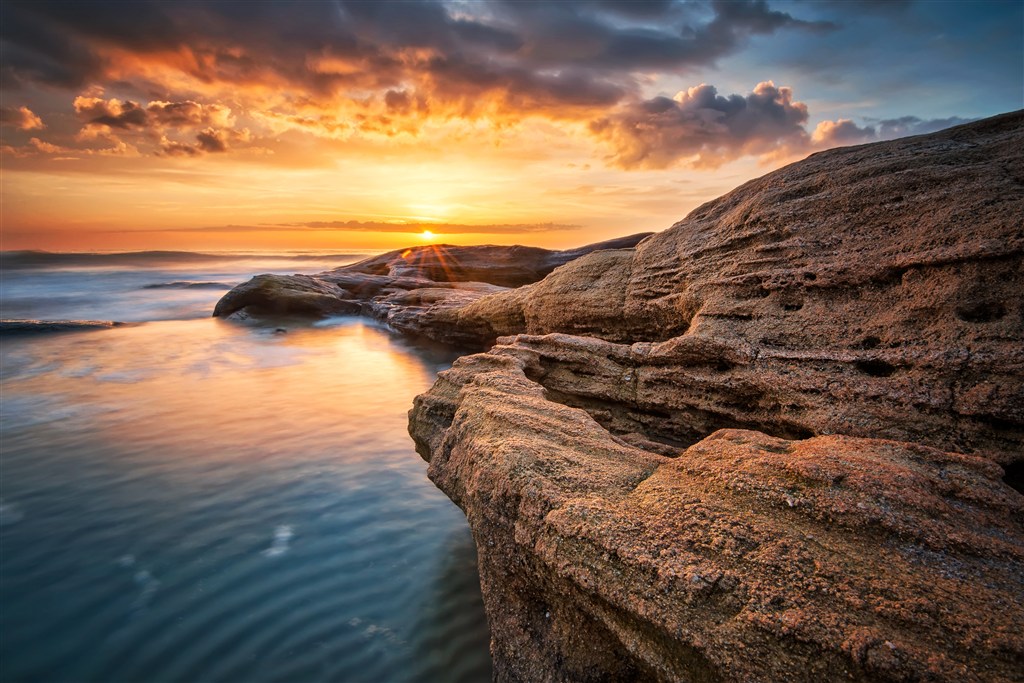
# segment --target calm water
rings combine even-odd
[[[53,263],[4,267],[1,277],[3,318],[80,318],[149,321],[107,330],[3,337],[0,349],[0,678],[8,681],[489,681],[488,635],[478,585],[474,548],[463,514],[429,482],[405,429],[409,404],[453,358],[449,352],[412,346],[368,321],[348,317],[312,326],[289,325],[287,334],[207,318],[222,289],[179,284],[241,281],[254,272],[313,271],[341,263],[303,259],[229,259],[175,263]]]

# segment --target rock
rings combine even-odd
[[[561,265],[596,250],[630,248],[650,233],[640,233],[571,250],[557,251],[525,246],[468,246],[434,245],[397,250],[338,269],[332,272],[353,272],[401,277],[421,278],[437,282],[477,282],[512,288],[538,281]]]
[[[561,332],[623,343],[685,341],[651,351],[671,356],[673,348],[703,355],[703,365],[721,369],[695,384],[670,356],[649,360],[637,391],[655,403],[669,401],[677,409],[705,412],[700,436],[719,426],[740,424],[782,435],[836,433],[917,441],[946,450],[987,453],[1005,463],[1019,459],[1024,447],[1024,300],[1020,295],[1024,265],[1024,115],[1018,112],[924,136],[824,152],[751,182],[695,210],[688,218],[630,250],[596,252],[572,261],[533,286],[480,298],[457,315],[461,331],[540,334]],[[747,398],[700,398],[709,382],[733,386],[742,379]],[[713,340],[713,348],[695,340]]]
[[[933,134],[824,152],[743,185],[633,248],[580,255],[537,283],[405,312],[419,322],[483,344],[506,334],[490,352],[462,358],[416,401],[409,429],[435,483],[465,511],[477,543],[497,677],[500,681],[675,680],[729,681],[912,680],[975,681],[1024,680],[1024,498],[1019,491],[1024,451],[1024,112],[1015,112]]]
[[[429,477],[465,511],[476,539],[497,679],[503,681],[727,680],[734,681],[913,680],[981,681],[1020,680],[1024,655],[1024,497],[1001,482],[1002,469],[989,458],[945,452],[911,443],[833,435],[792,441],[742,429],[721,429],[670,457],[632,445],[606,428],[603,404],[583,409],[559,403],[555,377],[537,381],[537,356],[523,338],[508,338],[489,353],[461,358],[413,407],[409,430],[429,465]],[[578,346],[606,342],[578,339]],[[566,365],[580,361],[567,352]]]
[[[652,233],[642,233],[571,250],[557,251],[528,247],[431,245],[395,251],[316,275],[259,275],[229,291],[216,305],[213,316],[237,319],[285,316],[321,317],[342,314],[365,314],[387,322],[399,331],[469,348],[483,348],[497,339],[491,320],[461,319],[459,312],[477,299],[539,280],[561,265],[597,250],[632,247]],[[488,310],[493,318],[502,307],[499,301]]]
[[[286,276],[267,274],[256,276],[249,281],[232,289],[219,300],[213,313],[214,317],[226,317],[241,311],[251,314],[273,315],[277,316],[300,315],[322,316],[359,312],[359,306],[338,297],[339,290],[336,285],[311,276],[300,275]]]

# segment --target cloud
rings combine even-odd
[[[882,120],[877,123],[879,138],[886,139],[929,133],[970,122],[977,119],[968,119],[957,117],[952,117],[940,119],[923,120],[914,116],[906,116],[898,118]]]
[[[876,138],[876,131],[871,127],[858,127],[851,119],[840,119],[835,121],[826,120],[819,123],[812,134],[811,139],[817,147],[826,148],[870,142]]]
[[[572,224],[546,223],[506,224],[469,224],[428,222],[391,222],[379,221],[338,220],[250,225],[229,225],[169,230],[173,232],[202,232],[225,233],[312,231],[374,232],[397,233],[421,233],[427,229],[436,234],[514,234],[577,230],[583,226]]]
[[[417,135],[455,122],[476,135],[481,123],[498,132],[531,117],[582,125],[611,149],[610,162],[624,168],[664,168],[678,163],[711,168],[748,154],[768,159],[833,145],[921,132],[932,123],[911,117],[866,123],[840,119],[807,131],[808,110],[790,91],[767,80],[745,95],[722,95],[706,83],[669,97],[650,97],[662,77],[678,80],[713,67],[750,44],[795,31],[810,41],[841,28],[819,17],[851,15],[846,3],[787,5],[785,12],[762,0],[561,0],[557,2],[494,0],[485,3],[435,0],[343,0],[303,3],[300,11],[284,0],[245,3],[217,0],[199,3],[6,0],[0,7],[0,39],[4,41],[3,82],[13,88],[76,88],[73,106],[83,126],[78,142],[101,138],[131,145],[143,154],[192,157],[254,147],[258,135],[263,149],[280,148],[298,137],[376,143],[386,138]],[[869,12],[890,11],[877,0],[863,7]],[[120,96],[104,96],[103,87]]]
[[[592,133],[611,147],[610,161],[621,168],[666,168],[680,163],[699,168],[714,168],[743,156],[759,156],[762,162],[774,162],[825,149],[932,132],[971,121],[957,117],[924,120],[911,116],[859,124],[850,119],[827,120],[819,122],[810,134],[806,127],[810,114],[805,104],[794,100],[792,89],[766,81],[759,84],[747,95],[720,96],[714,86],[703,84],[678,93],[674,98],[660,97],[630,102],[611,114],[593,121],[588,125]]]
[[[153,101],[147,105],[146,110],[152,122],[161,127],[170,127],[174,128],[208,126],[227,128],[233,127],[235,122],[231,108],[218,103],[204,104],[190,100],[177,102]]]
[[[115,129],[119,134],[140,133],[152,139],[155,144],[154,153],[159,156],[197,156],[207,153],[222,153],[229,150],[229,142],[247,142],[252,138],[248,129],[234,130],[235,118],[230,107],[217,103],[204,104],[191,100],[173,102],[156,100],[144,106],[134,101],[100,97],[103,89],[92,89],[74,99],[73,107],[85,125],[78,135],[80,142],[103,137],[115,144],[113,149],[120,149],[124,143],[112,134]],[[179,136],[194,133],[195,143],[185,141]]]
[[[228,151],[228,133],[224,130],[217,130],[212,128],[208,128],[197,134],[197,148],[203,152],[214,153],[221,153]]]
[[[126,3],[7,0],[3,5],[2,38],[5,42],[4,82],[80,88],[93,83],[123,82],[153,94],[187,86],[195,92],[221,91],[288,94],[296,100],[309,97],[325,105],[339,99],[384,101],[387,92],[415,92],[438,116],[494,114],[496,107],[505,116],[528,115],[534,111],[551,116],[586,118],[591,107],[606,107],[637,93],[637,77],[654,69],[681,74],[741,50],[748,38],[789,30],[820,32],[835,28],[827,22],[810,22],[770,8],[764,0],[716,0],[695,5],[664,0],[566,0],[554,3],[504,1],[487,3],[340,0],[303,4],[301,12],[287,1],[170,3],[142,0]],[[123,101],[116,111],[95,110],[93,120],[113,128],[138,127],[142,113]],[[397,108],[401,115],[422,114],[427,108]],[[187,110],[184,117],[201,115]]]
[[[793,100],[792,90],[767,81],[758,84],[748,95],[720,96],[714,86],[703,84],[678,93],[674,98],[660,97],[630,103],[611,115],[591,122],[592,133],[612,146],[614,163],[625,168],[664,168],[682,161],[698,167],[715,167],[740,156],[766,154],[782,147],[805,144],[807,134],[804,125],[809,117],[806,105]]]
[[[148,112],[136,102],[113,99],[105,100],[101,98],[82,95],[75,98],[73,104],[75,112],[89,125],[103,126],[125,130],[133,128],[146,128],[149,124]]]
[[[46,127],[41,118],[34,113],[26,106],[21,106],[16,109],[7,107],[0,107],[0,125],[11,126],[23,131],[36,130],[40,130]]]
[[[45,141],[37,137],[31,137],[26,145],[18,146],[4,145],[0,150],[4,154],[20,158],[44,156],[63,159],[76,159],[82,156],[140,156],[139,151],[134,147],[114,138],[108,138],[109,147],[95,148],[71,148]]]
[[[841,119],[834,121],[824,121],[818,124],[810,139],[815,148],[824,149],[837,146],[858,144],[881,140],[886,140],[913,135],[926,134],[975,120],[956,117],[940,119],[923,120],[914,116],[906,116],[898,118],[882,120],[873,125],[858,126],[850,119]]]
[[[230,107],[216,103],[204,104],[190,100],[174,102],[162,101],[153,101],[144,106],[134,101],[123,101],[116,98],[104,99],[93,94],[89,93],[77,96],[72,103],[76,113],[88,125],[103,126],[125,130],[151,128],[159,129],[176,128],[194,128],[202,126],[230,127],[235,124]]]

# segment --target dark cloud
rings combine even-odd
[[[0,6],[0,73],[4,90],[40,86],[93,91],[75,98],[74,108],[90,135],[125,135],[146,152],[181,156],[223,152],[245,139],[227,105],[203,102],[222,97],[249,120],[287,122],[310,133],[330,136],[416,133],[429,115],[440,119],[490,117],[500,124],[532,115],[590,123],[590,131],[611,146],[614,162],[623,167],[664,167],[681,161],[711,167],[742,155],[761,155],[926,132],[961,120],[925,121],[911,117],[858,124],[844,120],[823,123],[812,133],[807,132],[808,110],[787,90],[766,82],[747,95],[720,96],[713,86],[702,85],[671,98],[642,95],[652,74],[684,75],[713,65],[758,39],[788,31],[803,34],[802,45],[817,45],[815,36],[839,29],[828,17],[854,22],[852,3],[838,1],[774,6],[763,0],[595,0],[455,2],[436,0],[340,0],[297,4],[280,0],[245,3],[232,0],[100,2],[88,0],[5,0]],[[906,11],[907,2],[856,3],[865,12]],[[115,81],[122,99],[100,97],[91,86],[111,87]]]
[[[34,82],[69,88],[104,82],[119,68],[115,50],[145,59],[167,60],[200,82],[244,85],[253,83],[292,88],[321,97],[351,91],[400,91],[415,83],[423,95],[462,106],[476,95],[507,91],[508,97],[498,98],[510,106],[548,108],[556,103],[571,108],[604,106],[636,91],[636,74],[653,68],[681,72],[708,64],[739,49],[749,36],[770,34],[783,29],[827,30],[828,23],[806,21],[772,9],[762,0],[700,2],[597,0],[452,4],[437,1],[351,0],[302,3],[300,12],[289,2],[116,2],[8,0],[3,3],[4,85],[9,86]],[[103,114],[111,127],[137,127],[139,114],[125,111],[118,115]],[[141,91],[158,93],[163,84],[144,82],[148,75],[134,76]]]
[[[914,116],[906,116],[901,118],[881,120],[877,124],[879,137],[886,139],[929,133],[970,122],[977,119],[969,119],[954,117],[939,119],[923,120]]]
[[[210,153],[220,153],[228,151],[228,133],[223,130],[218,130],[211,128],[207,128],[196,135],[197,142],[196,146],[200,151]]]
[[[875,13],[885,15],[897,15],[905,12],[913,5],[913,0],[816,0],[815,4],[822,8],[842,14],[856,14]]]
[[[171,140],[164,137],[160,142],[158,156],[170,156],[187,157],[196,156],[202,154],[202,150],[197,146],[186,143]]]
[[[150,120],[146,109],[134,101],[122,101],[115,99],[106,100],[96,97],[80,96],[74,100],[73,105],[76,112],[87,124],[99,125],[123,130],[144,128],[148,126]]]
[[[720,96],[714,86],[704,84],[680,93],[673,99],[662,97],[631,103],[610,116],[595,120],[590,129],[611,145],[614,151],[613,161],[623,167],[664,168],[685,159],[695,166],[713,167],[743,155],[769,153],[779,148],[805,144],[807,134],[804,126],[808,118],[807,106],[793,100],[790,89],[763,82],[747,95]]]

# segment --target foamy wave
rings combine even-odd
[[[262,551],[262,554],[267,557],[274,557],[282,555],[290,549],[290,542],[294,535],[293,527],[289,525],[280,525],[275,528],[271,545],[270,547]]]
[[[173,282],[157,283],[144,285],[142,289],[195,289],[218,290],[227,290],[232,288],[232,284],[220,282],[188,281],[171,281]]]
[[[12,503],[5,503],[0,500],[0,526],[11,526],[21,521],[24,517],[24,513],[18,504]]]
[[[0,268],[8,270],[61,268],[134,267],[152,267],[179,264],[262,260],[349,262],[365,257],[367,253],[270,253],[248,252],[210,253],[175,251],[151,251],[104,253],[91,252],[73,253],[52,252],[28,250],[0,252]]]

